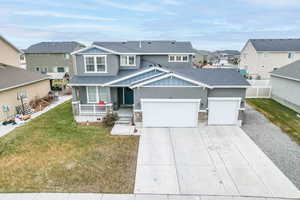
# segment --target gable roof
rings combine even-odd
[[[32,45],[25,50],[25,53],[70,53],[78,49],[85,47],[86,46],[82,44],[74,41],[70,41],[72,42],[42,42]]]
[[[7,65],[0,63],[0,92],[6,90],[18,87],[36,82],[49,79],[49,77],[45,75],[38,73],[34,72],[30,72],[20,68]]]
[[[23,51],[19,49],[10,42],[5,38],[1,35],[0,34],[0,39],[1,39],[14,49],[18,52],[22,54],[23,52]]]
[[[250,41],[256,50],[257,51],[300,51],[300,39],[252,39],[248,40]]]
[[[279,77],[293,80],[300,81],[300,60],[299,60],[284,66],[271,72],[271,76],[275,76]]]
[[[195,52],[190,42],[166,40],[156,40],[150,41],[137,41],[115,42],[93,42],[93,45],[95,45],[99,47],[103,47],[104,49],[108,49],[114,52],[123,53],[129,53],[150,54],[158,54],[183,53],[194,54]]]

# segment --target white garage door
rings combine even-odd
[[[238,114],[240,106],[241,98],[208,98],[208,124],[211,125],[234,125],[238,124]]]
[[[146,127],[198,127],[198,113],[200,105],[200,99],[141,99],[142,110],[143,116],[143,126]]]

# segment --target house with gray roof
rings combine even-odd
[[[300,60],[298,60],[279,69],[277,69],[271,72],[271,79],[270,77],[272,88],[272,95],[271,95],[273,99],[290,108],[294,110],[299,113],[300,113]]]
[[[28,103],[32,100],[38,98],[42,98],[48,95],[48,93],[50,90],[50,84],[49,77],[45,75],[39,73],[33,72],[29,72],[21,68],[8,65],[0,63],[0,100],[1,98],[0,105],[0,121],[7,119],[13,116],[16,112],[16,107],[21,105],[20,96],[21,94],[24,98],[24,103]]]
[[[83,44],[73,41],[69,42],[42,42],[29,46],[25,51],[26,62],[27,66],[27,70],[33,72],[37,72],[50,75],[54,79],[62,79],[66,74],[70,76],[74,75],[73,64],[73,60],[71,56],[71,52],[78,50],[85,47]]]
[[[239,68],[247,70],[248,74],[254,78],[270,79],[270,72],[274,70],[282,67],[295,61],[300,59],[300,39],[251,39],[247,41],[247,42],[241,52]]]
[[[116,42],[95,42],[90,46],[73,52],[75,63],[75,73],[69,84],[72,88],[73,98],[72,102],[74,115],[77,121],[101,121],[108,112],[118,113],[120,119],[117,123],[141,123],[146,127],[196,127],[199,120],[204,120],[211,124],[240,124],[244,107],[245,90],[250,84],[234,69],[197,69],[192,66],[192,58],[194,50],[190,42],[173,41],[138,41]]]

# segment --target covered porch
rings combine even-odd
[[[133,90],[127,87],[113,87],[91,86],[72,86],[72,93],[73,97],[72,101],[73,111],[75,116],[87,116],[102,117],[109,113],[117,113],[120,117],[124,116],[128,117],[132,117],[133,113],[134,97]]]

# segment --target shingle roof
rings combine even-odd
[[[250,39],[249,41],[253,44],[254,48],[258,51],[300,51],[300,39]]]
[[[93,46],[94,45],[100,46],[120,53],[195,53],[195,52],[190,42],[176,41],[161,41],[157,40],[155,41],[138,41],[116,42],[93,42]]]
[[[6,65],[0,63],[0,91],[3,91],[8,89],[17,87],[21,85],[24,85],[43,80],[49,79],[49,77],[45,75],[38,73],[34,72],[30,72],[20,68]]]
[[[299,80],[300,82],[300,60],[299,60],[292,63],[275,70],[271,72],[271,76],[276,76],[276,75],[281,77],[285,77],[290,79]]]
[[[32,45],[25,50],[25,53],[70,53],[83,47],[84,47],[84,45],[80,43],[73,41],[71,42],[42,42]]]

